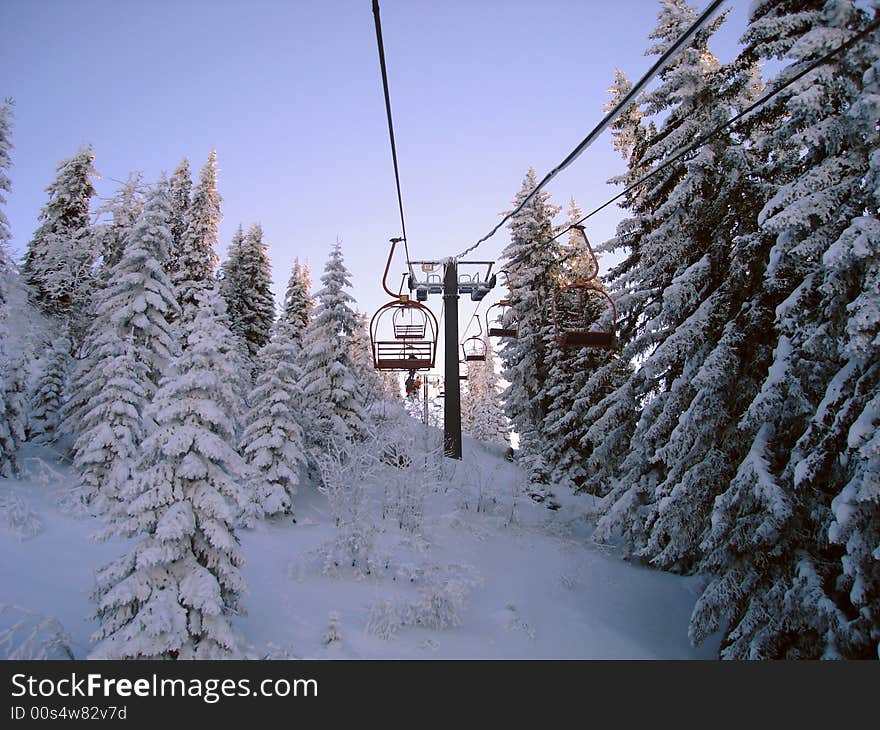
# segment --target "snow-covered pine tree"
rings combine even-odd
[[[104,514],[111,510],[130,474],[133,463],[145,434],[144,414],[148,401],[146,364],[137,360],[132,339],[122,339],[119,329],[110,326],[105,329],[91,331],[85,346],[89,351],[89,366],[88,375],[91,380],[88,399],[77,413],[77,434],[73,444],[73,463],[79,475],[82,502],[92,507],[95,513]]]
[[[466,375],[467,381],[462,383],[460,394],[460,402],[461,424],[462,433],[473,436],[473,432],[477,405],[477,394],[478,390],[472,382],[475,377],[476,364],[473,362],[467,363],[467,368],[462,371],[462,375]],[[416,417],[414,410],[410,412],[413,417]],[[422,419],[425,415],[422,413]]]
[[[172,275],[182,318],[187,322],[195,312],[197,292],[212,287],[215,280],[214,272],[219,260],[216,250],[221,213],[220,208],[221,198],[217,190],[216,151],[212,150],[200,173],[199,183],[194,189],[191,205],[186,215],[186,226],[176,254],[176,268]]]
[[[275,325],[272,338],[259,353],[259,375],[248,400],[251,406],[245,418],[245,428],[241,440],[240,451],[252,472],[249,484],[248,506],[245,511],[245,523],[251,525],[259,517],[294,511],[294,499],[300,479],[300,473],[306,464],[304,434],[302,426],[304,397],[300,385],[302,373],[298,365],[301,349],[293,334],[293,328],[281,318]]]
[[[308,420],[307,435],[311,447],[319,451],[331,441],[341,444],[365,431],[365,416],[361,389],[350,358],[350,343],[355,324],[355,315],[350,305],[353,299],[346,289],[350,284],[350,275],[344,264],[341,245],[338,240],[331,250],[321,281],[323,287],[316,295],[317,305],[304,337],[304,369],[302,383]]]
[[[597,470],[590,460],[595,446],[588,434],[598,413],[594,408],[612,389],[620,386],[628,375],[628,370],[615,351],[590,348],[562,348],[555,344],[548,351],[548,375],[546,387],[549,398],[549,405],[543,428],[547,441],[546,459],[551,466],[552,481],[557,484],[567,484],[576,489],[589,488],[591,492],[602,491],[597,479]],[[584,246],[584,236],[572,228],[565,247],[560,286],[582,279],[593,281],[596,286],[602,286],[593,257]],[[591,312],[584,313],[584,324],[605,320],[607,328],[611,326],[609,307],[602,301],[594,298],[586,300]],[[569,224],[575,224],[584,214],[572,198],[568,213]],[[566,299],[559,299],[560,310],[566,306]],[[582,316],[580,312],[575,312],[577,320]]]
[[[483,338],[487,360],[470,362],[468,368],[467,395],[468,410],[467,429],[465,428],[463,407],[463,430],[472,437],[486,442],[505,446],[509,445],[509,427],[501,402],[497,375],[495,371],[495,355],[489,336],[484,333]]]
[[[171,243],[167,222],[169,210],[168,186],[164,176],[150,195],[140,217],[128,235],[121,259],[111,270],[107,285],[96,296],[94,322],[86,340],[85,357],[78,363],[72,379],[70,399],[66,407],[65,429],[75,435],[74,458],[88,502],[102,494],[98,509],[103,511],[118,492],[118,480],[126,478],[133,458],[147,429],[143,422],[144,414],[161,378],[169,372],[178,347],[175,330],[169,322],[179,311],[171,283],[161,263]]]
[[[229,618],[239,612],[239,599],[246,586],[241,571],[243,555],[232,524],[244,501],[239,481],[247,470],[235,449],[235,427],[230,414],[241,405],[230,383],[236,378],[235,363],[228,358],[230,333],[225,322],[225,306],[216,289],[206,288],[196,293],[194,317],[185,323],[186,347],[175,363],[174,374],[164,378],[150,411],[157,427],[144,443],[141,457],[131,479],[125,484],[124,499],[112,516],[113,532],[137,540],[128,554],[99,570],[94,598],[100,623],[92,658],[149,658],[212,659],[241,656]]]
[[[510,221],[510,242],[503,252],[509,288],[511,310],[518,324],[518,338],[505,341],[499,353],[503,364],[502,377],[510,383],[503,395],[505,410],[515,431],[519,434],[522,462],[535,484],[549,484],[550,468],[544,456],[547,447],[543,426],[551,402],[545,388],[549,370],[549,349],[555,346],[550,302],[559,280],[560,245],[550,240],[554,233],[552,221],[559,209],[549,204],[549,194],[541,191]],[[523,181],[522,188],[513,201],[516,207],[538,185],[535,171],[530,168]]]
[[[633,264],[611,284],[627,325],[636,327],[624,333],[623,358],[641,365],[618,390],[623,400],[635,399],[641,408],[619,475],[604,503],[605,513],[597,528],[600,538],[619,531],[632,551],[679,570],[691,567],[704,523],[692,517],[696,511],[706,515],[711,509],[711,469],[692,485],[695,491],[677,504],[674,518],[678,531],[665,528],[647,536],[659,514],[650,506],[667,497],[676,485],[675,465],[663,460],[663,448],[694,396],[693,379],[725,323],[725,301],[718,288],[727,274],[730,235],[741,197],[738,156],[728,156],[730,143],[727,135],[718,135],[660,173],[632,203],[638,222],[626,231]],[[658,132],[647,138],[641,154],[634,160],[637,166],[659,166],[706,131],[729,119],[730,105],[724,93],[726,77],[708,48],[708,40],[724,19],[724,15],[709,23],[660,73],[661,84],[644,98],[649,115],[665,114]],[[662,54],[693,20],[697,12],[680,0],[663,0],[648,54]],[[664,499],[659,509],[671,505]]]
[[[702,556],[701,541],[710,527],[714,499],[734,477],[736,465],[746,453],[737,427],[746,403],[745,394],[755,395],[754,357],[769,355],[775,340],[768,322],[762,330],[754,331],[755,293],[761,291],[760,277],[768,248],[768,237],[758,231],[757,217],[770,192],[753,149],[742,133],[719,135],[696,155],[680,185],[690,185],[695,191],[708,184],[714,190],[700,207],[690,206],[696,217],[685,230],[696,246],[663,294],[663,318],[676,322],[676,329],[663,340],[644,363],[656,372],[671,372],[681,361],[683,374],[669,386],[670,393],[648,429],[660,440],[650,468],[664,478],[654,491],[645,521],[650,533],[642,555],[657,565],[688,571],[696,569]],[[741,60],[713,70],[706,81],[717,117],[729,116],[753,100],[759,90],[756,64]],[[635,439],[645,432],[640,422]],[[671,204],[678,196],[678,187],[669,200]]]
[[[192,190],[192,178],[188,159],[184,157],[170,178],[169,184],[170,206],[171,206],[168,226],[171,236],[171,245],[166,259],[163,263],[169,276],[173,276],[178,267],[181,247],[189,216]]]
[[[44,367],[30,396],[28,427],[28,440],[38,443],[51,443],[58,437],[65,395],[67,391],[66,383],[72,369],[72,359],[70,353],[71,341],[62,335],[54,341]]]
[[[164,175],[149,196],[141,214],[128,235],[121,261],[113,268],[110,289],[104,298],[107,314],[124,335],[132,341],[137,359],[147,365],[149,380],[147,389],[151,398],[163,376],[168,372],[178,347],[176,333],[170,323],[179,313],[172,283],[162,265],[173,242],[167,222],[170,210],[169,187]]]
[[[880,483],[880,325],[877,314],[880,310],[880,223],[880,156],[874,143],[880,98],[880,44],[875,42],[865,48],[865,54],[870,64],[864,73],[861,94],[850,109],[853,125],[851,136],[854,146],[863,153],[868,152],[868,171],[862,191],[867,199],[866,210],[873,210],[873,215],[858,216],[823,258],[827,271],[823,291],[832,295],[839,291],[859,291],[843,312],[838,311],[846,325],[842,351],[854,377],[853,394],[840,412],[858,414],[848,427],[843,486],[832,501],[833,519],[829,529],[829,537],[833,543],[844,546],[837,589],[846,596],[846,606],[852,608],[856,618],[848,622],[842,643],[848,656],[880,657],[880,562],[876,553],[880,540],[880,501],[877,497]],[[842,286],[844,276],[858,283],[854,286]],[[874,2],[875,14],[880,7]]]
[[[13,146],[11,141],[12,129],[13,103],[11,99],[5,99],[0,106],[0,276],[9,275],[12,271],[12,260],[7,248],[12,236],[9,221],[3,209],[7,202],[6,196],[11,190],[11,181],[7,172],[12,166],[11,150]],[[5,302],[3,280],[0,280],[0,306]]]
[[[314,302],[310,295],[311,285],[311,272],[308,264],[302,264],[296,258],[292,269],[285,295],[283,309],[280,316],[292,327],[292,335],[296,340],[301,341],[306,328],[309,323],[314,306]]]
[[[774,237],[762,284],[780,302],[773,310],[777,342],[758,394],[750,402],[740,425],[747,450],[728,489],[716,501],[709,533],[704,541],[705,567],[715,575],[697,603],[690,628],[696,641],[725,626],[721,656],[733,658],[876,656],[877,617],[860,613],[874,588],[841,579],[852,564],[830,540],[841,539],[839,518],[851,515],[846,489],[859,472],[861,436],[870,441],[872,388],[876,388],[876,352],[870,364],[851,338],[862,325],[875,337],[876,323],[852,321],[862,295],[872,289],[871,268],[876,265],[876,234],[864,232],[876,226],[876,198],[865,182],[876,147],[875,132],[865,132],[876,123],[876,100],[868,103],[874,114],[867,123],[857,110],[877,57],[875,43],[864,43],[800,80],[781,96],[784,113],[756,144],[773,162],[775,193],[760,214],[761,229]],[[869,20],[854,2],[831,0],[825,3],[756,3],[752,9],[749,32],[766,56],[784,55],[788,63],[770,85],[780,82],[847,40]],[[847,535],[847,546],[859,544],[859,529]],[[858,253],[866,243],[871,254]]]
[[[40,224],[28,245],[22,271],[26,281],[32,289],[35,300],[45,313],[65,319],[70,319],[76,347],[84,329],[80,320],[85,316],[96,283],[94,265],[100,253],[96,248],[96,241],[89,228],[90,199],[95,193],[91,178],[97,176],[93,166],[94,156],[90,147],[83,147],[72,157],[57,164],[57,177],[48,187],[49,201],[42,209],[39,216]]]
[[[26,403],[26,388],[22,375],[23,371],[22,364],[10,347],[10,339],[5,319],[0,315],[0,381],[0,477],[15,477],[18,472],[16,457],[20,444],[24,440],[27,414]]]
[[[259,351],[269,340],[275,316],[274,298],[271,291],[271,267],[263,240],[263,231],[260,224],[252,224],[244,236],[240,226],[229,249],[229,256],[222,268],[222,292],[227,304],[227,310],[232,330],[241,341],[249,358],[255,360]]]
[[[220,282],[220,291],[226,304],[226,311],[231,330],[241,339],[241,310],[246,294],[246,282],[240,272],[241,256],[241,250],[245,236],[243,226],[239,223],[227,249],[227,256],[220,266],[217,277]],[[244,343],[242,339],[242,352],[244,352]]]
[[[109,222],[96,224],[92,228],[92,234],[96,241],[96,248],[100,253],[102,278],[106,280],[112,267],[120,260],[125,244],[126,237],[141,213],[144,202],[142,173],[130,173],[127,180],[110,200],[95,211],[100,216],[109,215]]]
[[[0,106],[0,476],[11,477],[17,473],[16,454],[25,433],[26,408],[25,404],[23,370],[19,354],[13,344],[10,329],[10,319],[17,290],[22,290],[17,269],[7,248],[11,235],[8,219],[3,209],[6,203],[5,195],[11,191],[11,182],[7,172],[12,163],[11,154],[12,101],[8,99]]]
[[[353,370],[358,383],[364,405],[368,411],[391,395],[388,389],[388,384],[381,376],[381,372],[374,367],[372,353],[372,348],[369,330],[369,316],[355,309],[355,323],[350,342],[350,356]]]
[[[586,465],[587,477],[582,489],[598,495],[607,495],[612,487],[622,462],[629,450],[631,437],[637,421],[638,407],[631,377],[630,358],[625,354],[637,333],[645,296],[627,283],[641,256],[634,243],[641,226],[640,216],[634,215],[619,223],[614,237],[597,249],[596,253],[623,251],[623,260],[601,278],[612,283],[608,286],[618,309],[617,338],[621,354],[617,360],[612,360],[593,374],[579,393],[591,403],[595,396],[599,399],[583,414],[587,425],[583,439],[590,455]],[[652,121],[646,123],[643,109],[644,95],[626,108],[611,126],[613,145],[628,163],[626,172],[609,180],[609,184],[630,185],[647,172],[648,168],[642,161],[648,142],[657,131]],[[631,89],[632,85],[623,72],[617,69],[605,111],[611,110]],[[626,194],[620,205],[625,210],[636,210],[644,194],[643,185]]]

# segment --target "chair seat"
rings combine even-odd
[[[614,333],[608,332],[578,331],[562,332],[557,341],[561,347],[592,347],[604,349],[612,349],[616,347],[616,338]]]

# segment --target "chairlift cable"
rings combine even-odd
[[[547,241],[536,245],[545,246],[600,212],[615,202],[654,177],[686,155],[704,145],[719,133],[737,123],[809,73],[832,59],[839,54],[848,50],[860,40],[880,27],[880,18],[877,18],[850,39],[818,59],[753,102],[728,120],[718,125],[682,148],[656,168],[629,185],[623,190],[599,206],[575,221],[565,226]],[[560,264],[582,252],[576,248],[559,259]],[[506,266],[514,265],[525,259],[527,251],[508,262]]]
[[[407,261],[407,267],[411,271],[407,237],[399,171],[392,115],[386,63],[382,33],[379,4],[378,0],[373,0],[372,4],[381,72],[388,127],[399,209],[402,235]]]
[[[714,0],[679,38],[662,54],[642,77],[630,90],[603,118],[569,154],[566,158],[550,171],[514,209],[506,214],[489,232],[455,257],[461,258],[476,249],[479,245],[495,235],[505,223],[522,210],[538,192],[542,190],[550,181],[577,159],[622,112],[664,67],[667,63],[700,29],[711,17],[725,0]]]

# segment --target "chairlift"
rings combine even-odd
[[[489,306],[486,312],[486,322],[488,335],[492,337],[516,339],[518,335],[518,329],[512,321],[512,312],[509,299],[502,299],[496,303]],[[498,311],[492,312],[493,309]]]
[[[482,326],[480,318],[475,313],[474,317],[479,328],[479,333],[466,339],[461,345],[465,362],[482,362],[486,361],[487,350],[485,342],[483,338]]]
[[[617,325],[617,311],[613,300],[597,279],[599,269],[597,260],[582,226],[572,226],[573,230],[578,230],[583,237],[586,249],[593,264],[587,270],[587,276],[577,279],[574,283],[561,287],[555,294],[552,300],[553,317],[556,343],[561,347],[588,347],[600,349],[614,349],[617,345],[616,331]]]
[[[370,334],[373,362],[375,369],[390,371],[406,371],[412,373],[418,370],[428,370],[434,367],[435,362],[439,327],[436,317],[430,309],[406,295],[396,294],[388,289],[387,278],[396,243],[403,239],[393,239],[383,278],[383,288],[394,299],[381,307],[372,317],[370,325]]]

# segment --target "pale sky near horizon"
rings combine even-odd
[[[12,190],[6,210],[12,226],[14,251],[21,255],[34,229],[57,163],[87,142],[93,144],[100,196],[110,196],[131,171],[140,170],[150,183],[188,156],[195,178],[210,149],[217,149],[223,217],[219,254],[223,255],[237,224],[262,223],[272,262],[276,295],[282,295],[295,256],[311,263],[316,286],[330,247],[339,236],[359,308],[370,313],[386,300],[379,284],[390,238],[400,231],[370,0],[328,0],[316,3],[274,0],[150,0],[0,0],[0,97],[14,97]],[[410,248],[413,258],[439,258],[455,254],[491,229],[519,189],[529,165],[541,176],[558,163],[599,120],[616,67],[636,80],[654,60],[643,55],[660,6],[657,0],[542,0],[381,0],[381,10]],[[552,202],[567,207],[571,195],[588,210],[615,194],[606,180],[624,169],[607,133],[551,184]],[[733,57],[746,21],[747,0],[732,0],[730,16],[711,47],[723,62]],[[609,238],[622,213],[613,206],[590,222],[588,233],[595,243]],[[504,229],[473,255],[496,259],[508,239]],[[475,306],[465,297],[461,305],[462,328]]]

